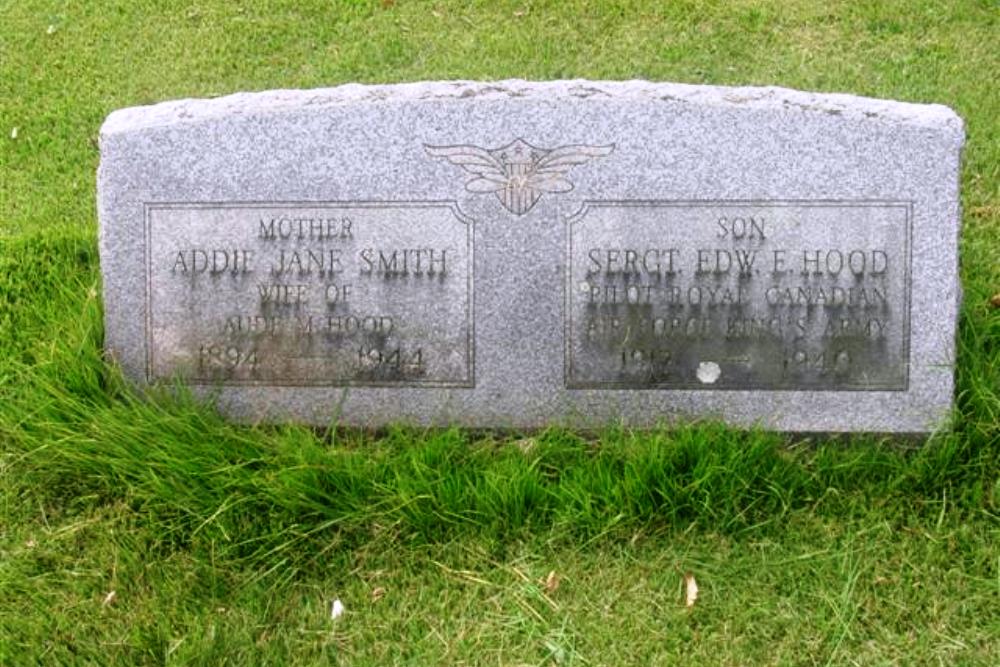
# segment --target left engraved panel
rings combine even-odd
[[[216,385],[281,385],[474,387],[473,224],[452,202],[341,202],[335,203],[151,203],[146,205],[147,372],[148,379],[180,378],[190,383]]]

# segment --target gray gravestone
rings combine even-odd
[[[644,82],[431,83],[241,94],[214,100],[186,100],[115,111],[102,127],[98,198],[108,352],[139,383],[181,378],[239,419],[371,425],[397,421],[521,427],[562,424],[590,427],[620,420],[635,426],[702,417],[792,431],[926,432],[944,424],[952,404],[957,306],[958,174],[963,122],[947,107],[760,88],[724,88]]]

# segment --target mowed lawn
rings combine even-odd
[[[256,2],[119,0],[0,0],[0,665],[997,665],[1000,657],[1000,308],[989,305],[1000,286],[1000,7],[992,0],[852,2],[649,1],[261,0]],[[577,78],[782,86],[951,105],[965,120],[968,138],[963,161],[962,305],[956,407],[952,427],[922,443],[863,436],[825,441],[696,424],[635,434],[611,425],[599,436],[555,430],[532,434],[392,428],[380,433],[229,424],[180,391],[138,397],[104,361],[94,195],[98,128],[111,109],[169,99],[265,89],[428,79]],[[685,574],[698,581],[698,600],[685,605]],[[331,619],[334,599],[345,611]]]

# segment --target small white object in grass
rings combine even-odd
[[[698,597],[698,586],[693,573],[689,572],[684,574],[685,594],[685,606],[689,608],[693,607]]]
[[[527,454],[531,452],[536,446],[536,442],[534,438],[524,438],[517,440],[513,443],[523,454]]]
[[[18,129],[17,127],[13,127],[10,134],[10,138],[12,139],[16,139],[18,135]]]
[[[709,384],[715,383],[721,375],[721,367],[715,362],[710,361],[706,362],[700,362],[696,373],[697,377],[702,383]]]
[[[343,615],[345,608],[343,604],[340,599],[336,599],[332,601],[331,610],[331,618],[336,619]]]
[[[115,590],[111,590],[103,599],[102,606],[107,606],[115,602],[117,595]]]
[[[54,24],[50,24],[47,29],[46,32],[48,35],[52,35],[56,30],[56,26]]]

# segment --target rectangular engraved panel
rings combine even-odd
[[[146,204],[147,328],[147,379],[179,377],[192,384],[229,385],[319,385],[469,387],[474,385],[472,298],[473,225],[452,202],[359,202],[351,203],[276,203]]]
[[[698,201],[643,201],[635,202],[590,202],[567,223],[566,329],[566,384],[567,388],[846,390],[904,390],[908,387],[910,204],[899,202]]]

